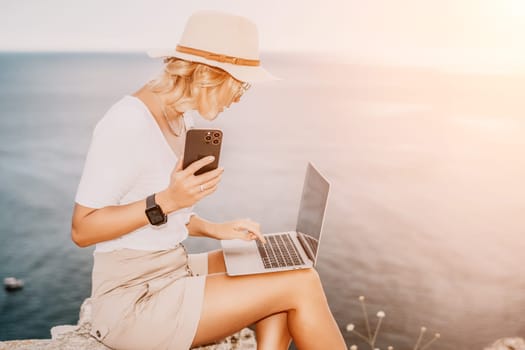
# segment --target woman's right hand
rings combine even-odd
[[[166,214],[177,210],[194,205],[198,201],[211,194],[216,190],[224,169],[220,168],[198,175],[194,175],[198,170],[208,164],[213,162],[214,156],[209,156],[191,163],[186,169],[182,169],[182,156],[171,175],[170,183],[167,189],[157,194],[156,197],[157,202]]]

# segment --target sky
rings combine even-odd
[[[258,24],[261,49],[265,51],[310,52],[345,57],[350,60],[400,64],[437,65],[452,68],[494,71],[525,71],[525,0],[326,0],[322,1],[306,0],[202,0],[182,1],[152,0],[148,1],[100,0],[79,1],[69,0],[0,0],[0,51],[20,50],[27,51],[43,50],[78,51],[90,50],[105,51],[141,51],[153,48],[174,46],[182,32],[186,20],[192,12],[202,9],[214,9],[246,16]]]

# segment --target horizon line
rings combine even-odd
[[[427,69],[446,73],[508,76],[512,75],[525,76],[525,69],[517,69],[499,70],[493,68],[503,68],[505,65],[486,66],[486,69],[473,69],[468,65],[459,63],[457,64],[442,64],[434,62],[421,62],[407,61],[403,62],[397,61],[380,60],[374,57],[369,57],[354,55],[347,53],[334,51],[294,50],[268,49],[270,50],[261,50],[261,55],[276,55],[278,54],[290,57],[295,56],[309,55],[311,59],[306,61],[315,61],[321,63],[337,63],[353,65],[378,66],[387,67]],[[114,49],[104,48],[90,49],[86,48],[62,49],[57,48],[53,49],[43,49],[39,48],[35,49],[21,48],[10,49],[0,48],[0,54],[118,54],[126,55],[133,54],[137,55],[142,54],[147,57],[147,49]]]

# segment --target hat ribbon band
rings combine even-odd
[[[260,66],[260,60],[245,59],[236,57],[218,54],[202,50],[187,47],[179,45],[177,45],[176,50],[177,52],[189,54],[202,57],[206,59],[224,63],[228,63],[236,65],[251,66]]]

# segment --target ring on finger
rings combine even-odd
[[[200,187],[200,192],[203,192],[205,188],[204,189],[204,185],[201,184]]]

